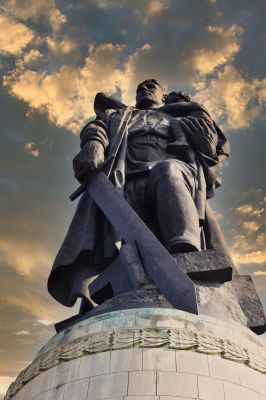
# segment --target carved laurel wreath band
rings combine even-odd
[[[192,350],[211,355],[221,355],[223,358],[242,363],[262,373],[266,373],[266,360],[259,355],[251,352],[246,348],[240,346],[228,339],[224,340],[198,331],[175,329],[152,328],[142,329],[135,329],[114,329],[106,332],[87,335],[65,343],[47,352],[37,359],[19,374],[15,382],[11,384],[6,395],[5,400],[9,400],[27,383],[42,372],[58,365],[58,364],[91,354],[114,350],[137,347],[144,348],[153,348],[166,346],[170,349],[183,350]]]

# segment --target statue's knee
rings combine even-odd
[[[177,163],[168,161],[163,161],[158,163],[153,167],[153,168],[151,172],[153,178],[157,180],[158,179],[168,179],[172,180],[173,179],[177,179],[183,181],[183,175]]]

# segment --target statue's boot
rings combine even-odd
[[[157,215],[157,222],[160,230],[161,240],[170,253],[193,251],[199,251],[201,247],[200,244],[200,234],[199,219],[196,207],[193,199],[197,184],[196,175],[196,171],[186,163],[178,160],[170,160],[161,162],[155,165],[151,171],[149,178],[147,190],[149,202],[154,205]]]

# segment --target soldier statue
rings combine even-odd
[[[214,195],[214,191],[221,183],[221,162],[229,156],[229,146],[225,136],[204,107],[190,99],[189,95],[177,91],[167,94],[164,88],[154,79],[148,79],[139,84],[136,91],[136,107],[128,107],[113,98],[100,93],[96,95],[94,106],[96,118],[85,125],[81,132],[81,150],[73,162],[75,176],[81,184],[102,165],[118,143],[109,178],[152,232],[171,254],[199,251],[212,247],[213,231],[217,231],[215,223],[208,213],[206,201]],[[69,230],[55,261],[48,283],[49,291],[58,301],[67,306],[72,306],[78,296],[90,303],[88,286],[92,279],[99,274],[117,257],[122,239],[87,192],[85,191],[80,200]]]

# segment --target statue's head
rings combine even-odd
[[[179,91],[173,91],[166,96],[165,97],[165,104],[169,104],[181,102],[190,102],[191,100],[190,96],[186,93]]]
[[[164,88],[154,79],[149,79],[145,80],[137,86],[136,95],[136,106],[141,109],[146,109],[154,106],[158,106],[162,104],[166,95],[166,92]]]

